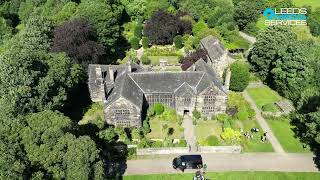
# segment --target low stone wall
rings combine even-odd
[[[241,148],[242,150],[241,146],[200,146],[199,148],[199,152],[202,153],[241,153]]]
[[[169,147],[167,148],[149,148],[137,149],[137,155],[146,155],[163,154],[185,154],[189,152],[187,147]]]
[[[185,147],[170,147],[166,148],[149,148],[137,149],[137,155],[146,155],[165,154],[185,154],[189,153],[189,148]],[[199,150],[198,153],[241,153],[241,146],[200,146],[198,150]]]

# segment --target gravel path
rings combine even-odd
[[[240,31],[239,34],[239,35],[248,41],[252,44],[254,44],[256,42],[256,38],[245,33]]]
[[[195,128],[192,122],[192,117],[191,117],[188,115],[184,115],[184,118],[182,126],[184,127],[184,137],[186,140],[189,148],[190,145],[191,151],[192,152],[196,152],[197,150],[197,142],[196,137]]]

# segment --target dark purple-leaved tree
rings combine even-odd
[[[192,64],[199,60],[199,59],[203,59],[206,63],[207,61],[207,51],[204,49],[197,49],[196,51],[191,53],[182,59],[182,63],[181,67],[183,71],[187,70],[188,68],[192,66]]]
[[[156,44],[160,45],[171,44],[173,43],[173,38],[177,35],[182,35],[186,33],[191,33],[192,25],[190,21],[184,20],[179,17],[169,13],[163,10],[160,10],[155,12],[152,16],[146,23],[144,29],[144,35],[148,37],[150,41],[151,44]]]
[[[55,28],[54,31],[53,45],[51,49],[52,52],[65,52],[73,61],[75,63],[83,65],[86,69],[89,63],[98,63],[100,58],[105,54],[104,45],[97,43],[97,35],[95,30],[86,20],[80,19],[74,19],[76,20],[67,21],[62,25]]]

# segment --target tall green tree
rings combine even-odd
[[[296,100],[299,96],[298,92],[300,92],[307,87],[313,71],[310,66],[310,60],[306,57],[304,52],[306,49],[298,39],[296,35],[287,28],[274,26],[275,27],[270,27],[263,32],[259,34],[252,50],[250,51],[249,60],[255,70],[263,80],[276,89],[279,93],[292,100]]]
[[[231,90],[236,91],[242,91],[248,86],[250,78],[249,68],[248,65],[241,62],[236,62],[232,64],[230,68],[231,72],[230,87]]]
[[[123,12],[123,6],[117,1],[93,0],[82,0],[78,7],[77,16],[84,18],[91,22],[97,31],[98,39],[100,43],[102,43],[109,52],[110,53],[115,53],[116,49],[117,42],[119,39],[121,34],[120,30],[120,26],[121,16]]]
[[[312,34],[312,35],[316,36],[320,36],[320,8],[315,9],[313,12],[312,12],[308,18],[308,25],[310,29],[310,31]]]
[[[234,19],[239,27],[240,30],[243,30],[249,23],[253,23],[256,22],[259,17],[259,12],[257,8],[257,6],[255,2],[250,0],[246,0],[238,3],[235,7]]]
[[[33,17],[29,19],[25,29],[13,38],[9,43],[6,51],[0,57],[0,100],[7,103],[6,107],[10,107],[13,114],[20,114],[41,111],[47,109],[60,109],[67,97],[67,91],[79,82],[81,78],[82,70],[79,65],[72,64],[70,59],[64,54],[53,54],[47,53],[50,46],[51,26],[44,18],[38,17]]]

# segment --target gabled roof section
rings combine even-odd
[[[143,101],[143,93],[141,90],[133,81],[129,76],[128,74],[122,74],[118,79],[115,84],[115,86],[109,97],[107,99],[105,104],[108,106],[121,97],[122,97],[128,100],[138,107],[142,107]]]
[[[188,83],[184,82],[183,84],[174,91],[174,94],[178,96],[188,96],[190,97],[196,94],[196,90],[189,85]]]
[[[206,73],[197,87],[197,90],[198,92],[204,90],[207,86],[205,85],[209,82],[207,81],[213,82],[215,86],[216,86],[222,91],[227,94],[227,91],[222,84],[220,79],[217,75],[215,71],[202,59],[200,59],[194,63],[188,70],[189,71],[201,71]]]
[[[220,43],[218,39],[210,35],[202,39],[200,42],[202,46],[202,47],[206,49],[208,53],[208,55],[212,62],[215,59],[219,58],[225,53],[225,49],[221,43]]]

